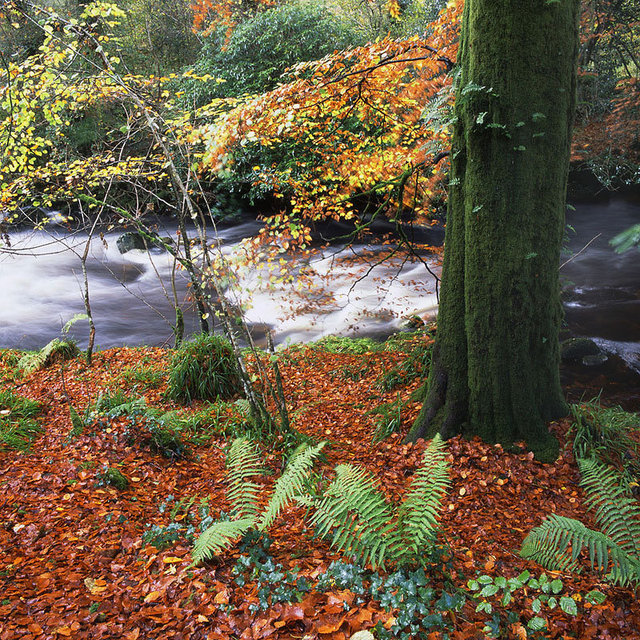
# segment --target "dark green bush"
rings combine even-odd
[[[172,360],[168,389],[168,396],[174,400],[187,403],[197,399],[214,401],[219,398],[228,399],[241,391],[241,387],[236,360],[229,342],[220,336],[201,334],[182,345],[176,352]]]
[[[187,78],[181,81],[176,88],[180,93],[182,103],[189,106],[201,106],[216,98],[231,97],[264,92],[272,89],[277,85],[286,69],[299,62],[314,60],[361,42],[361,37],[354,34],[341,20],[321,6],[310,4],[289,3],[260,13],[239,25],[227,43],[226,29],[221,29],[207,37],[199,58],[192,70],[196,76],[212,75],[211,81],[204,82]]]

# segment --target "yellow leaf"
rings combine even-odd
[[[161,595],[159,591],[152,591],[144,598],[144,602],[147,603],[153,602],[159,599]]]
[[[168,556],[163,559],[163,563],[171,564],[172,563],[177,563],[182,561],[182,558],[173,556]]]

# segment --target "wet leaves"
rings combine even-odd
[[[213,428],[209,444],[196,447],[192,458],[168,460],[123,437],[127,422],[119,417],[104,428],[88,428],[77,438],[69,439],[71,424],[59,364],[19,381],[21,394],[43,403],[42,434],[29,452],[0,453],[0,640],[84,638],[187,638],[191,639],[268,638],[348,639],[354,632],[379,625],[391,630],[398,615],[344,587],[301,593],[299,602],[278,602],[265,609],[259,608],[259,588],[250,579],[240,588],[231,571],[241,552],[234,550],[203,567],[191,568],[188,527],[199,523],[197,509],[205,498],[212,518],[228,510],[223,483],[225,441]],[[453,486],[445,501],[443,527],[459,587],[480,575],[513,577],[526,569],[539,572],[539,568],[517,557],[517,550],[528,531],[551,512],[589,521],[578,485],[578,471],[568,446],[554,465],[541,465],[524,449],[508,453],[499,446],[456,438],[448,442]],[[377,476],[389,498],[400,498],[421,459],[425,443],[403,444],[401,433],[373,446],[372,442],[377,416],[368,410],[401,396],[404,434],[420,408],[410,395],[420,384],[419,378],[384,394],[378,383],[383,374],[404,361],[411,346],[394,351],[371,351],[360,354],[330,353],[308,347],[290,351],[280,361],[289,407],[296,428],[314,437],[331,440],[321,472],[328,477],[337,463],[357,463]],[[595,577],[562,575],[566,596],[597,591],[606,594],[572,601],[582,613],[575,618],[565,615],[560,604],[549,613],[550,638],[637,638],[640,620],[632,591],[600,584]],[[66,363],[64,377],[69,400],[81,411],[105,389],[126,388],[119,372],[143,362],[166,374],[169,356],[162,350],[118,349],[99,353],[91,370],[78,362]],[[272,554],[285,571],[299,570],[298,575],[315,582],[338,556],[306,529],[303,507],[293,506],[274,524]],[[449,620],[458,640],[483,637],[481,617],[470,605]],[[165,548],[144,544],[141,537],[153,524],[165,528],[174,521],[181,533]],[[117,468],[132,481],[125,492],[97,484],[97,476],[105,466]],[[170,409],[163,399],[164,384],[147,391],[147,405]],[[524,619],[512,625],[509,637],[525,638],[531,635]],[[279,474],[281,456],[276,451],[266,452],[266,464]],[[17,380],[0,366],[0,386],[13,389]],[[534,597],[525,596],[513,604],[530,612]],[[554,424],[554,432],[564,441],[567,424]],[[356,380],[349,374],[356,368],[366,372]],[[424,637],[441,637],[429,631]]]

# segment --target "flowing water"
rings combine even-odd
[[[419,260],[399,265],[398,260],[374,266],[382,246],[357,245],[342,253],[336,245],[317,252],[309,264],[309,279],[299,282],[303,290],[283,284],[266,286],[267,269],[242,274],[230,298],[245,309],[245,318],[258,336],[264,327],[272,328],[277,343],[313,340],[329,334],[383,337],[401,328],[409,316],[431,317],[436,311],[435,280]],[[624,388],[619,395],[640,397],[640,251],[633,250],[623,255],[615,254],[608,241],[619,232],[640,221],[640,200],[613,197],[608,203],[582,204],[567,217],[575,232],[569,233],[568,254],[561,269],[568,334],[592,338],[610,357],[601,367],[568,367],[570,380],[580,385],[606,386],[624,377]],[[39,348],[60,334],[61,328],[74,314],[83,312],[80,256],[88,239],[82,234],[69,235],[61,227],[51,226],[42,231],[21,231],[10,234],[11,248],[0,247],[0,347]],[[92,239],[87,263],[92,308],[97,328],[96,343],[100,347],[172,344],[173,310],[170,297],[173,260],[165,252],[133,250],[121,256],[116,246],[117,232]],[[254,236],[260,224],[251,220],[218,232],[223,253],[232,254],[242,238]],[[178,300],[185,306],[188,333],[198,329],[183,272],[176,276]],[[87,322],[77,322],[71,332],[81,345],[86,342]],[[172,228],[159,233],[173,234]]]

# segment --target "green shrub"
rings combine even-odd
[[[381,351],[383,343],[377,342],[370,338],[354,338],[330,335],[308,345],[311,348],[332,353],[359,355],[369,352]]]
[[[169,380],[168,395],[171,399],[187,403],[197,399],[214,401],[219,398],[228,399],[241,391],[241,387],[237,364],[233,351],[229,342],[220,336],[201,334],[182,345],[176,352],[172,360]]]
[[[36,436],[42,430],[35,419],[40,411],[40,404],[9,391],[0,391],[0,450],[14,449],[19,450],[25,450]]]
[[[39,351],[25,354],[18,363],[18,367],[26,374],[45,368],[55,363],[65,361],[76,357],[81,352],[73,341],[67,340],[63,340],[56,338],[48,343],[44,348]]]
[[[333,14],[320,5],[308,3],[288,3],[281,6],[262,12],[238,25],[227,42],[227,31],[223,28],[206,37],[199,59],[191,70],[197,76],[210,75],[212,80],[205,82],[186,78],[177,83],[181,103],[191,107],[203,105],[216,98],[237,97],[246,94],[263,93],[276,87],[286,69],[300,62],[318,59],[335,51],[360,43],[360,39]]]

